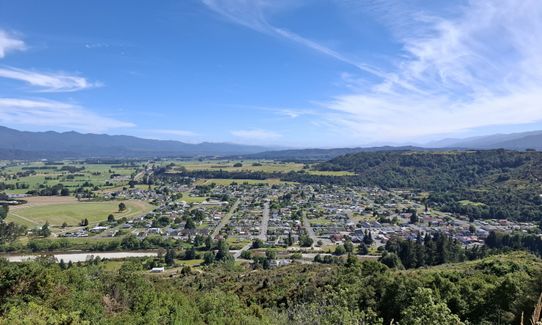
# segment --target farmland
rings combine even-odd
[[[28,203],[20,206],[12,207],[8,216],[7,220],[31,227],[40,226],[47,222],[52,226],[60,226],[65,222],[71,226],[77,225],[82,219],[88,219],[90,223],[96,223],[107,219],[108,214],[113,214],[117,220],[124,217],[129,219],[136,216],[146,213],[152,209],[151,205],[141,201],[131,200],[123,201],[126,205],[126,210],[122,212],[118,212],[118,207],[119,201],[95,201],[91,202],[83,201],[79,202],[74,197],[32,197],[28,199]]]
[[[127,185],[129,178],[137,172],[138,165],[93,164],[76,161],[63,161],[52,164],[48,164],[44,162],[34,162],[28,163],[22,162],[10,164],[0,170],[0,181],[10,188],[5,188],[5,192],[9,194],[22,194],[34,190],[38,190],[45,187],[61,184],[72,192],[81,187],[90,187],[109,188]]]
[[[303,170],[305,165],[300,163],[289,163],[269,161],[232,161],[228,160],[224,161],[220,160],[212,160],[208,161],[198,161],[176,162],[177,166],[186,168],[187,171],[212,170],[221,170],[230,172],[235,171],[260,172],[266,172],[270,173],[275,172],[286,172]]]

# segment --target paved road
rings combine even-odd
[[[318,239],[314,232],[314,231],[310,225],[310,223],[306,216],[304,216],[303,219],[303,224],[306,231],[308,235],[313,241],[313,245],[315,245]]]
[[[222,219],[217,227],[216,227],[211,235],[212,238],[214,238],[218,235],[220,231],[230,220],[233,214],[237,209],[239,204],[239,200],[237,200],[233,205],[227,214]]]
[[[268,224],[270,216],[269,206],[269,202],[265,202],[267,203],[264,203],[263,213],[262,220],[260,228],[260,233],[258,237],[260,239],[265,242],[266,240],[267,242],[267,236]]]

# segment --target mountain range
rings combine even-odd
[[[500,149],[498,148],[513,150],[528,150],[526,149],[542,150],[542,131],[532,131],[526,132],[504,134],[497,134],[484,136],[480,136],[461,139],[450,138],[437,141],[426,144],[427,147],[441,148],[445,147],[450,148],[485,149]]]
[[[52,159],[75,158],[106,157],[138,158],[147,157],[166,157],[170,156],[181,157],[240,155],[266,151],[272,148],[246,145],[226,143],[213,143],[205,142],[197,144],[193,144],[169,140],[154,140],[122,135],[86,134],[71,131],[61,133],[52,131],[42,132],[36,132],[20,131],[0,126],[0,159],[40,159],[45,158]]]
[[[483,149],[536,150],[542,150],[542,131],[536,131],[507,134],[499,134],[459,139],[450,138],[433,142],[420,146],[392,146],[320,149],[316,148],[302,149],[274,150],[270,147],[225,143],[217,143],[205,142],[194,144],[170,140],[161,140],[145,139],[132,136],[97,134],[85,134],[72,131],[68,132],[57,132],[53,131],[41,132],[22,131],[0,126],[0,159],[54,159],[111,157],[116,158],[182,157],[224,157],[250,159],[314,160],[327,160],[338,156],[360,152],[375,151],[411,150]]]

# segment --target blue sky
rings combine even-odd
[[[133,135],[150,138],[198,142],[205,141],[305,147],[320,147],[420,143],[442,138],[542,129],[542,3],[538,0],[405,1],[383,0],[350,1],[294,0],[78,1],[0,0],[0,125],[25,130],[51,130]]]

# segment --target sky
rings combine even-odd
[[[346,147],[391,144],[420,144],[443,138],[542,130],[542,0],[411,0],[407,1],[387,0],[216,0],[150,1],[0,0],[0,125],[27,131],[75,131],[87,133],[124,134],[156,139],[170,139],[193,143],[205,141],[293,147]]]

